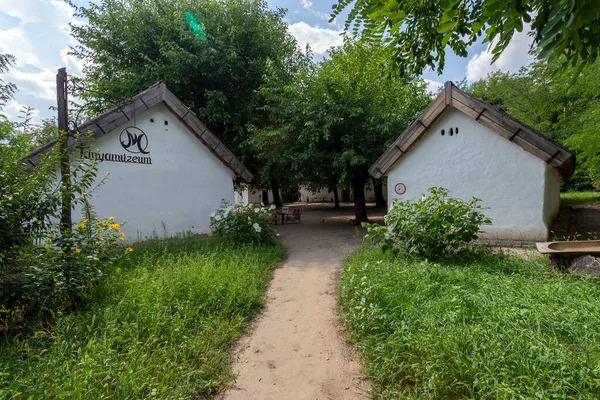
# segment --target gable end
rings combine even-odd
[[[575,165],[575,154],[570,150],[536,130],[511,116],[497,107],[464,92],[456,87],[452,82],[447,81],[442,92],[429,106],[380,157],[369,170],[370,174],[376,179],[385,176],[404,154],[409,151],[448,107],[452,107],[458,110],[542,160],[548,164],[558,169],[562,177],[566,179],[572,175]]]
[[[168,109],[175,114],[194,135],[198,139],[227,167],[234,172],[235,181],[250,182],[254,176],[247,169],[223,143],[197,118],[196,114],[183,104],[173,93],[169,91],[164,83],[159,82],[135,96],[110,109],[101,115],[85,123],[77,128],[81,132],[90,132],[94,139],[103,136],[159,103],[164,102]],[[40,162],[40,156],[52,149],[57,142],[53,141],[32,152],[25,160],[31,168],[35,167]],[[69,150],[75,145],[75,138],[70,136],[68,140]]]

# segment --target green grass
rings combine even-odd
[[[433,263],[402,256],[395,259],[376,248],[365,247],[349,258],[342,270],[341,295],[345,320],[350,331],[350,338],[364,355],[376,398],[441,399],[475,398],[484,399],[536,398],[543,399],[600,399],[600,285],[598,280],[586,279],[548,271],[547,261],[541,257],[524,258],[502,254],[495,255],[486,249],[480,249],[441,263]]]
[[[583,192],[566,192],[560,194],[561,202],[564,204],[591,203],[596,204],[600,203],[600,192],[585,191]]]
[[[229,247],[214,240],[187,237],[173,240],[156,240],[135,246],[135,252],[113,269],[87,309],[56,317],[53,328],[25,338],[5,338],[0,343],[0,398],[132,399],[153,398],[185,399],[202,397],[214,391],[229,381],[228,366],[231,360],[229,352],[232,342],[242,334],[248,322],[265,303],[265,292],[275,264],[285,256],[281,246],[263,246]]]

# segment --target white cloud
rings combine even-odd
[[[301,48],[304,49],[308,43],[311,48],[316,54],[325,54],[327,50],[333,46],[338,46],[343,44],[343,39],[340,35],[341,31],[330,29],[315,27],[311,26],[302,21],[289,25],[289,30],[296,38]]]
[[[301,5],[306,9],[307,9],[311,8],[313,4],[312,1],[306,0],[300,0]]]
[[[60,51],[60,55],[63,65],[67,67],[67,71],[72,75],[82,76],[83,74],[84,61],[74,56],[69,54],[70,48],[66,47]]]
[[[533,40],[528,34],[529,26],[521,32],[517,32],[513,37],[511,41],[504,51],[495,63],[491,65],[492,55],[489,49],[474,55],[469,61],[467,67],[467,79],[470,81],[478,80],[486,77],[488,73],[500,70],[507,72],[517,72],[520,68],[529,64],[533,61],[533,57],[528,54]]]
[[[16,84],[19,92],[38,98],[48,100],[56,100],[55,88],[56,82],[56,72],[48,69],[33,73],[24,72],[18,69],[12,69],[6,74],[6,78],[5,80]]]
[[[36,54],[36,48],[31,41],[27,34],[20,28],[16,28],[5,30],[0,30],[0,52],[11,54],[16,57],[16,66],[22,66],[29,64],[36,66],[41,65],[41,61]]]
[[[1,113],[10,121],[17,122],[23,122],[23,115],[22,111],[25,109],[25,105],[21,104],[14,99],[7,102]],[[40,114],[39,110],[35,109],[31,111],[31,120],[32,124],[36,124],[40,122]]]
[[[55,89],[55,75],[58,68],[65,66],[70,74],[81,75],[83,62],[68,54],[69,46],[75,45],[76,41],[71,37],[69,24],[80,25],[84,23],[75,18],[73,8],[62,0],[0,0],[0,8],[2,12],[19,20],[18,24],[5,28],[0,26],[0,52],[12,54],[16,57],[16,64],[3,79],[17,84],[18,90],[15,96],[15,101],[6,107],[5,113],[13,119],[18,116],[21,104],[31,105],[42,111],[42,117],[51,116],[52,112],[47,110],[49,106],[54,105],[56,100]]]
[[[304,9],[308,10],[310,14],[311,14],[325,21],[329,22],[330,17],[331,18],[330,14],[322,12],[315,10],[312,8],[313,4],[313,2],[309,0],[299,0]],[[331,22],[331,24],[335,24],[337,19],[333,18],[335,19]]]
[[[428,79],[424,79],[424,80],[427,84],[427,91],[432,94],[437,94],[444,85],[444,83],[437,81]]]

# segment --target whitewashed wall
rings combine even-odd
[[[323,188],[319,190],[314,192],[310,190],[305,186],[300,186],[300,196],[302,202],[334,202],[334,192],[326,188]],[[338,193],[340,201],[342,200],[342,189],[338,189]]]
[[[167,236],[186,231],[209,233],[209,215],[220,206],[222,198],[234,203],[233,173],[217,158],[161,103],[95,141],[89,150],[99,154],[115,154],[121,156],[149,158],[151,163],[140,163],[105,161],[99,162],[98,180],[109,174],[105,184],[100,186],[94,194],[92,202],[99,217],[114,216],[117,221],[128,220],[122,228],[130,240],[147,237],[155,233],[161,236],[165,234],[164,223]],[[124,127],[137,126],[148,136],[147,154],[133,154],[125,150],[120,142],[120,134]],[[80,220],[80,211],[75,211],[73,220]]]
[[[388,173],[388,190],[389,206],[395,198],[415,200],[431,186],[441,186],[452,190],[451,195],[465,199],[475,196],[481,199],[487,216],[492,219],[493,225],[481,228],[486,232],[481,236],[488,239],[537,240],[546,240],[552,220],[558,212],[559,204],[560,177],[558,172],[539,159],[455,109],[448,109],[419,141]],[[407,187],[404,195],[395,194],[395,186],[401,182]],[[449,131],[458,127],[458,134],[450,136]],[[440,135],[443,128],[446,135]]]
[[[248,194],[248,202],[254,204],[259,204],[264,203],[264,199],[262,197],[262,190],[256,189],[249,189]],[[269,203],[273,203],[273,192],[269,188],[268,193],[268,199]]]

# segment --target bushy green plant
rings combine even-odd
[[[467,201],[450,197],[447,189],[439,187],[432,187],[417,201],[403,201],[395,199],[388,213],[385,217],[386,227],[375,224],[362,224],[367,230],[366,240],[376,244],[381,244],[384,251],[390,250],[395,252],[404,251],[430,259],[440,258],[453,254],[461,247],[477,238],[477,234],[482,224],[490,224],[491,220],[483,214],[481,204],[481,200],[474,197]]]
[[[93,289],[100,281],[106,267],[114,262],[125,253],[133,251],[130,246],[121,251],[116,251],[117,244],[125,240],[125,235],[121,230],[121,226],[112,216],[106,219],[84,219],[72,230],[62,232],[56,227],[48,229],[40,243],[22,247],[20,251],[12,258],[12,267],[4,272],[0,277],[0,304],[5,312],[0,311],[0,320],[5,326],[15,322],[15,317],[23,318],[25,315],[47,310],[56,311],[67,309],[88,299]],[[12,310],[20,310],[16,315]],[[1,314],[6,314],[2,319]]]
[[[397,257],[368,245],[352,255],[342,269],[340,288],[342,308],[350,336],[365,357],[365,368],[373,382],[373,399],[600,399],[598,356],[600,352],[600,294],[597,281],[550,272],[545,258],[536,254],[528,255],[496,252],[475,245],[455,256],[435,262],[404,254]]]
[[[216,237],[227,242],[242,244],[246,243],[267,244],[273,243],[276,239],[277,235],[272,228],[272,222],[273,218],[271,212],[276,208],[273,204],[268,210],[264,206],[257,204],[249,204],[245,206],[238,205],[234,206],[223,200],[219,209],[210,216],[210,227]]]
[[[231,345],[265,303],[265,294],[275,266],[286,254],[279,245],[228,245],[215,238],[203,238],[187,235],[179,238],[154,239],[136,244],[134,252],[118,260],[106,273],[86,308],[76,313],[64,314],[55,319],[51,335],[42,334],[26,337],[0,336],[0,399],[24,398],[117,399],[195,399],[206,398],[230,382]]]

